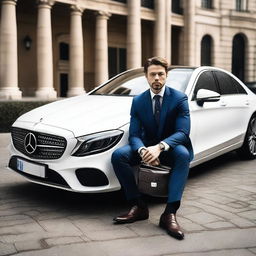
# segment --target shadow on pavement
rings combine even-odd
[[[238,162],[242,161],[235,152],[230,152],[208,161],[192,168],[190,169],[189,178],[190,179],[196,179],[197,177],[209,175],[209,173],[215,173],[223,171],[223,167],[224,168],[229,165],[230,165],[231,162]]]
[[[126,201],[122,191],[103,193],[95,193],[91,194],[83,193],[77,193],[53,188],[31,183],[25,180],[24,182],[18,183],[14,183],[8,186],[6,193],[11,195],[19,200],[26,201],[26,203],[35,204],[51,209],[55,209],[55,208],[68,210],[69,212],[78,213],[83,211],[90,212],[93,214],[97,214],[103,211],[108,211],[112,212],[127,207]],[[194,179],[214,173],[222,172],[224,167],[232,162],[240,161],[237,155],[233,152],[232,152],[190,169],[189,180]],[[166,198],[159,198],[146,196],[146,200],[151,206],[161,204],[166,202]]]

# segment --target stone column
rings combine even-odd
[[[156,17],[154,31],[154,54],[155,56],[166,57],[166,14],[165,16],[166,10],[166,0],[159,0],[155,1],[155,7]]]
[[[107,21],[111,15],[108,13],[100,11],[96,13],[96,26],[95,47],[95,84],[96,86],[102,83],[107,81],[109,77],[108,74],[108,44],[107,25]]]
[[[128,1],[127,2],[128,9],[127,24],[127,69],[141,67],[141,20],[140,16],[141,5],[140,7],[141,1],[137,0],[130,0]]]
[[[166,58],[169,64],[171,64],[171,28],[172,30],[171,21],[171,0],[166,0]]]
[[[195,54],[196,37],[195,34],[195,8],[196,2],[195,0],[192,0],[188,1],[184,1],[184,17],[185,21],[184,28],[184,64],[192,66],[196,65]]]
[[[69,97],[79,95],[85,93],[84,86],[84,63],[83,36],[82,21],[82,17],[83,9],[76,5],[71,5],[71,11],[70,34],[70,55],[69,78],[69,88],[67,94]]]
[[[53,59],[52,40],[51,17],[51,7],[55,1],[47,0],[38,0],[38,12],[37,35],[37,69],[38,87],[36,93],[36,97],[43,99],[52,99],[56,98],[57,94],[53,87]]]
[[[1,13],[0,41],[0,82],[1,80],[0,87],[0,99],[21,99],[21,92],[18,87],[18,72],[17,49],[17,34],[16,11],[16,0],[2,0]]]

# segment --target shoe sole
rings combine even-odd
[[[184,233],[183,235],[175,233],[166,229],[165,225],[160,221],[159,223],[159,227],[160,227],[166,231],[168,235],[169,235],[179,240],[183,240],[184,238]]]
[[[133,223],[137,221],[147,220],[149,217],[141,217],[143,218],[139,218],[135,220],[134,219],[128,220],[113,220],[114,222],[114,224],[126,224]]]

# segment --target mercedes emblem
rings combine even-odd
[[[37,141],[35,135],[32,133],[28,133],[25,137],[24,141],[24,145],[26,152],[30,154],[34,153],[37,147]]]

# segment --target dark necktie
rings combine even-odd
[[[160,100],[161,96],[160,95],[156,95],[153,97],[155,101],[154,114],[155,119],[157,123],[157,125],[159,125],[160,119],[160,115],[161,107]]]

